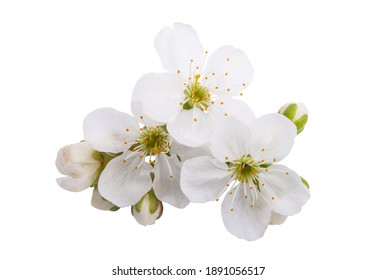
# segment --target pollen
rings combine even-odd
[[[253,208],[255,206],[252,204],[250,204],[250,208]]]
[[[219,200],[219,198],[217,198],[216,201],[217,203]]]
[[[227,112],[226,114],[225,112],[224,116],[228,116]]]
[[[221,105],[224,105],[224,102],[220,102]]]
[[[265,172],[268,172],[268,169],[266,167]]]
[[[142,159],[143,157],[143,155],[140,155],[139,158]]]
[[[183,104],[183,102],[178,103],[180,104],[181,107]]]
[[[284,174],[288,175],[290,173],[287,172]]]
[[[190,62],[193,62],[195,60],[191,59]]]
[[[245,87],[246,87],[246,83],[241,84]]]
[[[127,143],[127,141],[124,141],[125,146]]]
[[[199,66],[196,66],[196,69],[199,69]]]
[[[177,70],[177,74],[180,74],[181,71],[179,70]]]
[[[229,159],[227,155],[225,158],[225,160],[228,160]]]
[[[194,118],[194,122],[197,122],[197,118]]]
[[[129,132],[129,128],[126,128],[126,132]]]
[[[248,189],[253,190],[253,187],[252,186]]]
[[[172,174],[171,176],[169,176],[170,179],[174,179],[173,178]]]
[[[211,101],[212,106],[214,104],[216,103],[213,101]]]
[[[263,152],[266,150],[263,148],[260,150]]]
[[[208,54],[208,51],[205,51],[205,54]]]
[[[225,59],[229,62],[230,60],[230,58]]]
[[[240,96],[243,96],[243,93],[240,93]]]
[[[134,169],[137,170],[138,168],[138,166],[135,166]]]
[[[265,186],[264,182],[263,184],[262,182],[262,186]]]
[[[229,195],[232,195],[232,192],[229,192]]]
[[[128,161],[124,159],[123,162],[124,163],[126,163]]]
[[[230,88],[227,88],[227,92],[231,91],[230,90]]]
[[[248,197],[249,196],[245,195],[245,199],[248,199]]]
[[[228,72],[227,73],[226,71],[225,76],[228,76]]]
[[[228,169],[228,172],[231,172],[231,169]]]
[[[275,157],[273,160],[275,163],[277,161]]]
[[[144,119],[144,117],[142,116],[140,116],[140,119]]]
[[[270,198],[273,200],[275,200],[275,197],[273,196]]]
[[[220,88],[217,86],[214,88],[217,90]]]
[[[212,72],[212,76],[215,76],[215,72]]]
[[[231,185],[229,183],[225,185],[228,187]]]
[[[232,212],[235,210],[232,208],[229,210]]]

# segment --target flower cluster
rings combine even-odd
[[[88,114],[84,121],[84,138],[82,142],[64,147],[58,152],[56,166],[65,177],[56,179],[59,185],[68,191],[81,191],[89,187],[93,189],[92,204],[95,208],[113,211],[130,206],[132,214],[140,225],[151,225],[162,216],[164,202],[181,209],[193,202],[218,201],[223,198],[221,211],[225,228],[237,237],[249,240],[255,240],[261,237],[269,224],[282,224],[286,218],[299,212],[310,196],[308,183],[291,169],[278,163],[286,157],[293,146],[296,135],[304,129],[308,116],[306,107],[301,103],[287,103],[277,113],[269,114],[256,118],[248,105],[233,97],[242,95],[253,78],[253,69],[245,53],[239,49],[229,46],[220,47],[210,55],[204,50],[194,29],[189,25],[176,23],[173,28],[165,27],[156,35],[155,46],[166,73],[147,73],[137,81],[132,94],[132,115],[109,108],[100,108]]]

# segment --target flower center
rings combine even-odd
[[[168,133],[161,127],[157,126],[158,127],[149,127],[145,126],[142,130],[140,135],[139,144],[134,149],[140,149],[147,156],[155,155],[168,152],[170,147],[170,142]]]
[[[234,178],[241,182],[249,182],[253,181],[257,186],[258,184],[258,178],[260,166],[259,163],[255,162],[253,158],[249,155],[245,155],[238,160],[233,161],[229,163],[230,170],[234,171],[233,172],[233,178]]]
[[[187,86],[184,91],[185,97],[185,102],[183,105],[183,109],[188,110],[192,109],[195,107],[201,109],[202,111],[207,110],[211,102],[211,95],[208,89],[202,85],[201,85],[199,81],[200,77],[200,74],[196,75],[195,76],[195,81],[187,85]]]

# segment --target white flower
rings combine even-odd
[[[93,147],[100,152],[122,153],[121,155],[111,160],[107,165],[100,176],[98,184],[99,191],[102,196],[116,205],[120,207],[125,207],[135,205],[153,187],[155,193],[159,200],[166,202],[176,207],[181,208],[185,207],[189,202],[181,190],[180,185],[180,176],[181,164],[175,153],[169,153],[172,143],[172,139],[162,126],[158,125],[154,126],[144,126],[140,128],[139,123],[135,118],[125,113],[120,112],[110,108],[102,108],[94,111],[87,116],[84,121],[84,130],[85,140]],[[140,122],[144,123],[144,116],[139,116]],[[154,172],[154,180],[152,185],[151,173]]]
[[[222,204],[222,217],[227,230],[238,237],[248,240],[254,240],[260,238],[264,233],[269,223],[279,223],[278,216],[271,219],[272,212],[278,215],[287,216],[297,214],[309,198],[309,193],[306,187],[302,184],[299,176],[293,171],[283,165],[275,164],[286,156],[292,148],[296,133],[296,129],[292,122],[278,114],[270,114],[257,119],[249,127],[242,123],[231,118],[226,119],[223,123],[216,126],[213,139],[210,143],[211,150],[213,157],[204,156],[188,160],[182,165],[181,182],[182,189],[191,202],[204,202],[218,199],[225,191],[227,193]]]
[[[136,205],[132,206],[131,210],[132,214],[138,223],[145,226],[154,224],[156,220],[160,218],[163,212],[163,205],[161,201],[159,201],[152,190],[142,197],[142,198]]]
[[[60,149],[57,155],[56,162],[56,166],[60,173],[67,175],[66,177],[58,178],[57,183],[63,188],[70,191],[76,192],[81,191],[91,186],[95,180],[97,175],[97,171],[100,165],[100,162],[93,158],[93,153],[95,152],[89,144],[85,142],[80,142],[72,145],[68,145]]]
[[[208,62],[204,65],[208,52],[204,52],[196,33],[191,26],[176,22],[173,29],[168,27],[162,29],[155,39],[155,45],[162,62],[162,66],[170,72],[159,74],[153,73],[145,75],[138,81],[134,89],[133,99],[143,103],[144,113],[153,119],[167,124],[167,131],[180,143],[188,146],[199,147],[207,143],[213,131],[216,120],[228,116],[232,116],[250,123],[255,117],[247,105],[241,101],[231,98],[236,95],[240,95],[250,82],[253,75],[253,69],[245,53],[238,49],[228,46],[224,46],[218,49],[209,57]]]

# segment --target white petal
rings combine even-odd
[[[220,162],[213,158],[206,156],[203,156],[191,159],[184,162],[181,174],[181,183],[182,189],[190,201],[195,202],[203,202],[212,201],[218,199],[222,192],[227,186],[232,174],[228,172],[228,166],[224,163]]]
[[[155,74],[157,73],[152,73],[142,76],[136,83],[133,93],[133,99],[136,100],[141,101],[143,113],[155,121],[166,123],[173,121],[182,109],[181,103],[185,99],[183,83],[177,74],[169,73]]]
[[[246,125],[250,126],[252,122],[256,119],[254,113],[246,103],[236,99],[227,97],[225,98],[221,98],[216,100],[211,112],[218,118],[221,118],[231,116],[241,121]]]
[[[124,163],[124,159],[132,152],[128,151],[110,161],[102,173],[99,180],[98,187],[100,194],[106,199],[120,207],[127,207],[136,204],[141,198],[141,197],[151,189],[152,185],[150,174],[153,170],[149,163],[143,162],[140,166],[140,163],[144,160],[139,157],[142,153],[135,152]]]
[[[135,98],[135,94],[132,99],[131,106],[131,110],[133,115],[138,121],[146,126],[150,127],[154,127],[163,125],[163,123],[159,122],[156,121],[149,117],[144,113],[142,104],[143,102],[136,97]]]
[[[173,138],[174,138],[180,143],[187,146],[194,147],[198,147],[206,144],[209,140],[212,134],[215,122],[213,116],[198,109],[193,109],[189,110],[183,110],[177,117],[174,122],[168,124],[167,129]]]
[[[229,46],[223,46],[215,51],[209,58],[205,71],[207,79],[207,86],[213,93],[220,94],[229,95],[229,96],[241,93],[247,86],[250,83],[253,76],[253,69],[251,64],[245,53],[239,49]]]
[[[210,156],[212,155],[210,151],[209,146],[208,144],[198,147],[191,147],[184,145],[181,144],[176,141],[172,141],[171,147],[169,152],[172,154],[178,155],[179,158],[182,163],[189,159],[201,156]]]
[[[300,176],[296,173],[290,169],[285,166],[281,165],[272,165],[266,169],[269,171],[260,173],[259,178],[266,185],[261,188],[269,188],[270,192],[270,198],[272,202],[272,210],[277,213],[283,215],[288,216],[293,215],[300,212],[301,208],[307,201],[310,197],[308,189],[302,184]]]
[[[98,190],[98,188],[93,188],[92,198],[91,201],[91,205],[95,208],[101,210],[109,210],[117,206],[114,205],[114,204],[107,200],[103,198],[100,194]]]
[[[250,128],[253,135],[252,150],[252,155],[256,160],[261,161],[263,160],[267,163],[273,163],[282,160],[290,151],[293,146],[295,137],[297,133],[297,130],[294,124],[284,116],[277,114],[270,114],[260,117],[251,124]]]
[[[226,162],[233,160],[238,160],[243,156],[248,154],[250,150],[250,146],[251,140],[252,135],[248,127],[243,123],[231,117],[227,117],[217,123],[215,129],[213,137],[211,139],[210,144],[211,152],[219,161]]]
[[[196,69],[197,66],[200,67],[202,63],[203,53],[203,49],[201,45],[197,34],[193,28],[189,25],[179,23],[175,23],[173,28],[166,27],[161,30],[156,37],[155,44],[156,49],[161,59],[162,65],[165,69],[173,73],[177,73],[179,71],[182,77],[186,79],[191,76],[190,73],[190,63],[191,65],[191,70]]]
[[[279,225],[285,222],[287,218],[287,216],[281,215],[274,212],[272,212],[271,215],[270,221],[270,225]]]
[[[156,156],[156,161],[154,169],[155,178],[154,179],[154,189],[156,197],[160,200],[168,203],[174,206],[179,208],[183,208],[189,204],[189,200],[187,198],[183,193],[181,189],[180,182],[181,163],[179,161],[176,156],[169,157],[163,154]]]
[[[106,152],[116,153],[124,151],[128,149],[130,145],[125,145],[125,142],[129,143],[134,141],[140,136],[139,125],[136,119],[129,115],[111,108],[101,108],[92,112],[85,117],[83,128],[85,141],[96,150]]]
[[[262,237],[269,223],[271,215],[271,204],[261,192],[258,198],[251,208],[250,205],[250,200],[245,199],[244,192],[239,186],[237,191],[233,190],[233,194],[231,195],[227,193],[222,204],[222,215],[224,224],[227,230],[234,235],[240,238],[251,241]]]
[[[95,173],[91,173],[81,177],[75,178],[68,176],[60,178],[57,178],[56,180],[60,187],[61,187],[66,190],[74,192],[79,192],[84,190],[92,185],[95,179],[96,175]]]

